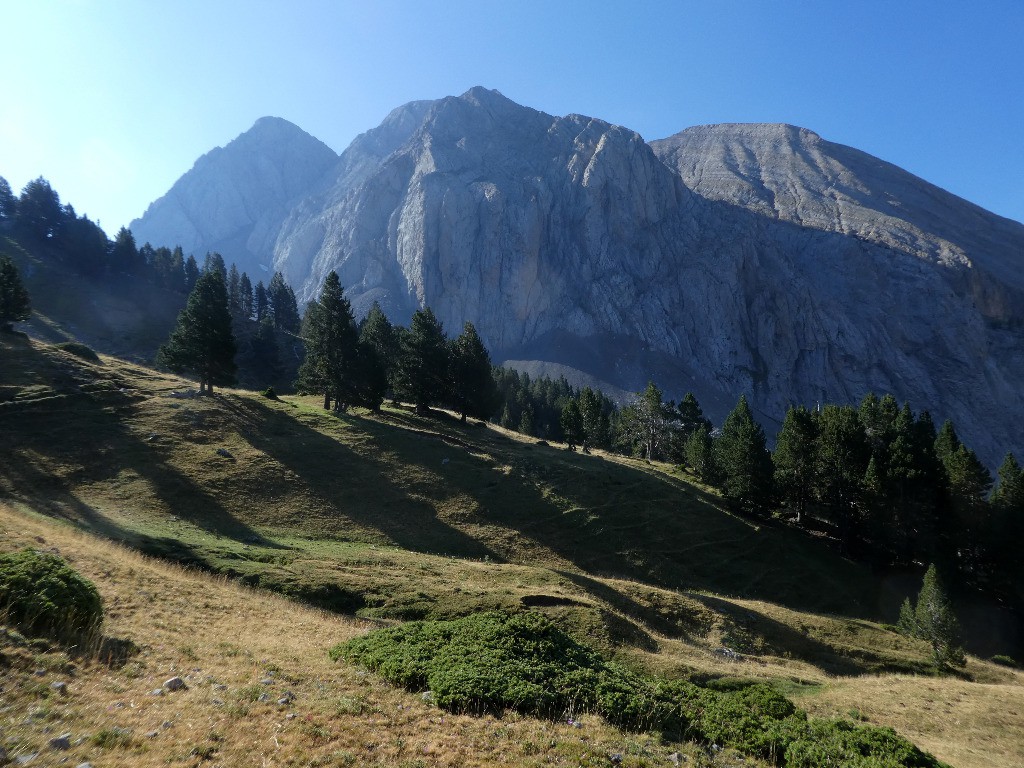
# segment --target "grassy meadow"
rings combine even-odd
[[[266,399],[255,393],[229,389],[202,400],[188,396],[189,383],[135,364],[7,335],[0,339],[0,549],[56,548],[98,585],[108,610],[104,634],[131,639],[142,651],[117,668],[5,637],[0,652],[16,684],[0,726],[26,755],[61,729],[86,739],[72,753],[100,765],[198,764],[281,765],[608,765],[608,754],[623,754],[623,765],[665,765],[677,750],[694,765],[732,765],[735,756],[662,741],[653,734],[625,734],[589,716],[581,728],[514,715],[476,718],[450,715],[353,667],[328,661],[327,647],[377,626],[407,619],[456,617],[479,610],[542,611],[564,629],[612,657],[669,676],[770,679],[809,713],[887,725],[954,766],[1024,765],[1024,676],[972,657],[963,678],[932,677],[924,644],[887,630],[876,619],[893,613],[901,595],[860,565],[844,560],[829,546],[779,525],[746,519],[727,512],[715,493],[669,467],[602,454],[584,455],[440,412],[424,418],[398,407],[339,416],[321,411],[315,398]],[[184,674],[189,690],[155,697],[148,693],[173,674]],[[75,664],[67,698],[56,695],[47,685]],[[296,694],[294,705],[259,699],[284,687]]]

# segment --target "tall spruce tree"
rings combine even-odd
[[[992,476],[973,451],[961,443],[951,422],[946,420],[935,441],[935,451],[945,473],[945,486],[948,490],[948,496],[937,525],[937,551],[945,568],[958,569],[966,575],[980,570],[985,557],[985,544],[991,525],[987,500],[992,484]]]
[[[197,262],[194,255],[190,254],[184,262],[183,268],[184,278],[184,285],[186,293],[191,293],[199,279],[200,273]]]
[[[418,413],[426,413],[430,406],[443,400],[448,390],[449,353],[442,325],[429,307],[414,312],[409,328],[400,334],[398,358],[395,367],[394,384],[397,396],[414,404]]]
[[[199,379],[200,391],[212,394],[214,385],[229,385],[235,382],[236,366],[234,360],[236,349],[228,303],[227,290],[221,270],[212,269],[201,274],[187,300],[186,306],[179,315],[176,326],[166,344],[160,348],[157,361],[177,373],[191,373]]]
[[[23,284],[16,266],[7,254],[0,254],[0,330],[11,331],[12,323],[27,320],[31,314],[31,310],[29,294]]]
[[[1012,453],[1008,453],[998,470],[998,482],[991,496],[990,503],[992,518],[991,532],[988,543],[988,560],[995,581],[1003,592],[1017,605],[1024,605],[1024,560],[1020,552],[1021,543],[1024,539],[1024,471]]]
[[[644,391],[640,393],[635,401],[620,411],[620,430],[622,442],[635,452],[643,456],[649,461],[660,458],[669,436],[669,422],[666,407],[662,400],[662,391],[650,380]]]
[[[713,438],[707,425],[702,425],[691,433],[684,445],[684,453],[686,462],[703,482],[717,486],[721,481],[721,470],[719,466]]]
[[[489,354],[472,323],[466,321],[462,333],[450,344],[450,392],[453,404],[463,422],[468,415],[487,420],[493,413],[497,404],[497,394],[492,372],[492,366]]]
[[[578,402],[575,398],[569,398],[563,407],[560,418],[560,425],[569,450],[575,450],[576,445],[582,445],[584,441],[584,434],[583,421]]]
[[[379,304],[375,300],[360,327],[360,342],[372,349],[380,367],[386,389],[393,389],[393,382],[395,362],[398,354],[398,338],[395,329],[384,313]]]
[[[59,196],[46,179],[40,177],[29,182],[23,189],[17,204],[16,226],[20,233],[40,243],[44,243],[54,240],[59,236],[66,217],[65,211],[60,202]]]
[[[585,387],[580,393],[578,399],[578,407],[581,418],[581,445],[584,451],[591,447],[606,447],[608,442],[608,420],[598,393],[589,387]]]
[[[815,494],[819,502],[825,506],[836,527],[837,534],[844,550],[850,550],[862,536],[862,524],[860,504],[860,494],[871,453],[864,430],[857,411],[850,406],[825,405],[817,416],[818,435],[815,468]]]
[[[306,351],[304,360],[299,369],[296,387],[300,393],[323,395],[325,409],[329,409],[333,399],[336,410],[343,411],[359,401],[358,333],[350,303],[345,296],[337,272],[331,271],[325,281],[318,300],[309,304],[303,323],[302,333]]]
[[[296,297],[292,289],[285,281],[282,272],[275,272],[266,290],[269,308],[274,320],[275,328],[280,331],[291,333],[296,333],[300,330],[301,322],[298,311]]]
[[[245,320],[250,320],[253,316],[253,306],[254,302],[253,295],[253,290],[250,279],[246,273],[242,271],[239,282],[239,308],[240,316]]]
[[[17,213],[17,199],[12,190],[8,181],[4,178],[0,176],[0,231],[5,231],[13,227]]]
[[[965,666],[966,660],[962,644],[960,627],[935,565],[931,564],[926,572],[914,611],[914,628],[918,636],[929,642],[932,648],[932,659],[939,670],[945,670],[952,666]]]
[[[817,450],[818,428],[814,414],[802,406],[789,408],[776,441],[776,449],[772,456],[775,482],[783,502],[796,511],[796,523],[799,524],[813,495]]]
[[[715,442],[718,463],[722,478],[721,486],[724,497],[732,504],[748,510],[763,512],[771,508],[774,498],[773,469],[764,431],[754,418],[745,396],[741,395],[736,406],[723,423],[720,435]]]

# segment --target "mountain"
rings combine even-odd
[[[516,104],[497,92],[475,87],[462,96],[409,104],[394,111],[381,126],[360,136],[285,215],[265,251],[306,300],[314,296],[329,270],[337,270],[357,312],[378,300],[393,319],[404,323],[414,309],[428,303],[451,332],[472,320],[497,360],[512,360],[534,372],[560,371],[634,391],[652,377],[673,397],[692,390],[712,416],[719,419],[744,392],[772,431],[789,403],[856,402],[868,391],[889,392],[956,424],[961,436],[992,465],[1009,449],[1022,454],[1024,347],[1024,226],[993,215],[865,153],[825,141],[808,130],[782,125],[705,125],[650,144],[633,131],[582,115],[552,116]]]
[[[334,151],[290,122],[277,117],[263,117],[253,127],[222,148],[216,148],[199,158],[191,169],[174,184],[168,193],[151,204],[142,217],[133,221],[130,227],[138,243],[150,242],[154,245],[181,245],[186,253],[194,253],[201,263],[204,253],[216,251],[225,254],[256,281],[269,270],[271,249],[279,227],[297,197],[305,195],[309,189],[338,159]]]

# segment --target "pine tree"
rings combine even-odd
[[[917,599],[914,615],[916,634],[931,643],[933,663],[941,670],[946,669],[950,666],[965,666],[966,660],[961,643],[961,630],[950,602],[941,582],[935,565],[931,563],[924,577],[922,587]]]
[[[721,481],[721,474],[713,439],[707,426],[701,426],[689,435],[684,446],[684,453],[686,462],[703,482],[713,485],[718,485]]]
[[[177,324],[168,341],[158,352],[158,361],[176,373],[191,373],[198,376],[201,394],[205,391],[212,394],[214,385],[228,385],[234,383],[236,367],[234,360],[236,349],[228,303],[226,286],[220,271],[211,269],[201,275],[189,296],[185,309],[179,315]]]
[[[562,410],[560,420],[560,424],[565,440],[570,450],[575,450],[575,445],[584,443],[584,439],[583,420],[577,400],[573,398],[569,398],[566,402]]]
[[[208,252],[205,257],[203,268],[203,272],[217,271],[226,285],[228,277],[225,262],[221,254],[214,252],[210,253]]]
[[[589,387],[585,387],[580,393],[578,400],[578,407],[581,419],[581,444],[584,451],[591,447],[606,447],[608,442],[607,423],[607,416],[604,412],[599,394]]]
[[[228,273],[228,278],[227,282],[229,306],[233,318],[240,318],[241,314],[241,277],[236,265],[233,262]]]
[[[27,290],[22,283],[19,272],[11,259],[6,254],[0,254],[0,330],[11,331],[12,323],[27,320],[31,314],[30,298]]]
[[[394,363],[398,353],[398,339],[395,329],[384,313],[379,304],[375,301],[372,305],[360,328],[360,342],[372,349],[380,367],[386,389],[393,388]]]
[[[256,322],[261,323],[269,314],[269,300],[266,288],[260,280],[254,291],[254,313]],[[271,316],[271,321],[274,319]]]
[[[776,448],[772,457],[775,483],[783,501],[796,510],[796,522],[799,524],[812,497],[817,451],[818,428],[814,415],[804,407],[789,407],[776,440]]]
[[[17,200],[6,178],[0,177],[0,231],[4,231],[9,229],[13,226],[17,213]]]
[[[200,273],[197,262],[194,255],[190,254],[184,263],[183,269],[184,275],[184,284],[186,293],[191,293],[199,279]]]
[[[990,504],[992,519],[991,531],[988,543],[988,558],[996,583],[1019,604],[1024,596],[1024,561],[1020,554],[1020,545],[1024,538],[1024,469],[1018,463],[1012,453],[1008,453],[998,470],[998,483],[991,495]]]
[[[659,458],[669,436],[669,426],[665,406],[662,400],[662,391],[652,382],[648,382],[647,386],[634,403],[622,409],[620,425],[622,442],[635,451],[637,450],[649,461]]]
[[[741,395],[737,405],[723,423],[720,435],[715,442],[718,462],[722,476],[722,492],[726,499],[733,504],[749,510],[766,511],[773,503],[773,468],[763,429],[754,419],[745,396]]]
[[[870,451],[858,413],[851,407],[828,404],[817,415],[818,438],[816,449],[815,476],[815,496],[827,509],[836,526],[838,536],[844,550],[851,550],[862,537],[863,531],[859,502],[862,483],[870,458]]]
[[[109,261],[111,271],[115,273],[137,274],[141,272],[139,254],[134,237],[129,229],[122,226],[119,230],[111,246]]]
[[[324,409],[329,409],[333,399],[336,410],[343,411],[359,400],[358,363],[357,356],[358,334],[351,306],[343,291],[337,273],[332,270],[326,278],[318,300],[309,304],[303,323],[302,332],[306,350],[305,358],[299,369],[296,387],[300,393],[324,395]]]
[[[400,334],[398,359],[396,361],[394,382],[396,395],[414,404],[418,413],[425,413],[430,406],[444,399],[448,388],[449,353],[442,325],[429,307],[414,312],[408,331]]]
[[[276,329],[291,333],[297,333],[302,325],[298,312],[296,297],[292,289],[285,281],[282,272],[275,272],[266,290],[267,298]]]
[[[242,272],[239,282],[239,312],[242,319],[247,320],[252,319],[254,306],[253,291],[250,279],[246,273]]]
[[[497,395],[492,373],[492,366],[489,354],[472,323],[465,322],[463,332],[450,344],[450,391],[453,403],[462,420],[466,420],[467,415],[488,420],[495,410],[497,402]]]
[[[16,226],[21,233],[41,243],[57,239],[65,221],[65,211],[60,202],[59,196],[46,179],[39,177],[25,186],[18,201],[17,210]]]

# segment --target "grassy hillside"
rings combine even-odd
[[[551,752],[524,753],[525,745],[561,741],[536,736],[562,727],[523,719],[495,721],[465,719],[457,732],[433,722],[441,715],[349,671],[329,668],[318,654],[367,625],[310,612],[201,575],[177,572],[71,533],[73,526],[169,558],[372,620],[457,616],[481,609],[540,610],[575,635],[624,660],[667,675],[759,677],[775,680],[813,714],[856,716],[897,729],[953,765],[1017,765],[1024,761],[1021,675],[972,658],[964,681],[913,676],[927,671],[927,648],[870,621],[897,598],[866,570],[839,557],[830,547],[780,527],[753,523],[724,511],[714,494],[665,467],[600,455],[579,455],[477,424],[463,425],[443,414],[423,418],[401,409],[336,417],[303,397],[274,401],[236,390],[200,399],[187,396],[188,382],[76,348],[61,349],[16,336],[0,336],[0,501],[4,501],[4,550],[37,536],[83,553],[84,568],[114,600],[112,633],[126,632],[158,661],[154,678],[172,667],[228,676],[244,689],[270,656],[314,687],[337,675],[349,688],[325,696],[358,701],[365,683],[392,713],[400,702],[412,712],[396,719],[351,702],[343,706],[405,744],[446,740],[428,759],[391,745],[385,763],[522,764]],[[216,722],[207,746],[226,755],[242,740],[263,738],[281,712],[257,703],[229,725],[205,698],[199,721]],[[367,760],[360,736],[339,751]],[[339,744],[335,721],[323,749]],[[228,624],[234,614],[249,616],[245,628]],[[134,574],[146,572],[154,583],[142,587]],[[115,674],[114,688],[136,689]],[[251,635],[248,653],[232,650]],[[100,723],[104,704],[86,722]],[[626,738],[600,725],[611,740]],[[467,759],[446,763],[448,751]],[[558,751],[559,760],[584,760]]]

